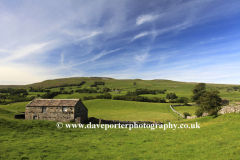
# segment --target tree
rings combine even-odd
[[[198,84],[193,88],[192,93],[193,91],[192,99],[193,101],[197,101],[202,94],[205,93],[206,89],[206,84],[204,83],[200,83]]]
[[[222,100],[220,96],[218,94],[220,93],[217,91],[205,91],[199,98],[196,102],[200,107],[203,112],[205,112],[205,111],[209,113],[209,115],[217,115],[217,113],[221,108],[221,104]]]
[[[188,98],[184,97],[181,97],[177,99],[177,103],[184,103],[184,105],[187,105],[188,101]]]
[[[0,94],[0,98],[5,100],[2,102],[4,103],[7,98],[7,95]]]
[[[136,85],[138,83],[134,82],[133,85]]]
[[[167,93],[166,98],[169,99],[170,99],[170,95],[171,94]]]

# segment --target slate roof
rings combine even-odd
[[[26,105],[27,107],[42,106],[75,106],[76,104],[79,100],[80,99],[35,99],[32,101],[27,105]]]

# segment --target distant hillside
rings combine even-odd
[[[68,85],[73,84],[77,84],[83,81],[87,81],[85,82],[92,81],[100,81],[112,79],[113,80],[112,78],[102,77],[73,77],[69,78],[63,78],[59,79],[47,80],[40,82],[35,83],[27,85],[0,85],[0,88],[22,88],[37,87],[41,87],[46,88],[55,86]]]
[[[153,88],[163,86],[176,88],[185,86],[185,87],[189,88],[190,86],[192,87],[198,83],[196,82],[181,82],[169,80],[161,79],[148,80],[134,79],[119,79],[119,80],[111,78],[105,77],[72,77],[70,78],[65,78],[49,80],[44,80],[46,81],[31,84],[27,85],[0,85],[0,88],[16,88],[43,87],[41,88],[57,87],[63,85],[65,85],[78,84],[85,80],[88,84],[93,83],[96,81],[103,81],[111,87],[118,87],[123,88],[121,87],[132,86],[129,88],[140,88],[138,87],[147,88]],[[237,86],[239,85],[219,84],[213,84],[207,83],[207,86],[216,88],[217,87],[230,87]],[[135,86],[131,85],[135,82],[138,84]]]

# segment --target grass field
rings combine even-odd
[[[128,101],[110,100],[98,99],[94,99],[96,100],[89,100],[83,101],[84,105],[88,108],[88,117],[102,118],[103,119],[109,120],[113,120],[146,121],[155,121],[155,120],[160,122],[167,121],[172,121],[177,119],[177,117],[172,114],[173,113],[168,110],[170,104],[166,103],[148,103]],[[9,105],[0,105],[0,108],[15,112],[25,112],[25,109],[26,105],[30,102],[20,102],[16,103],[13,103]]]
[[[175,110],[182,114],[182,116],[184,112],[188,112],[191,116],[194,116],[196,111],[198,108],[199,107],[193,106],[177,106],[173,107],[174,109]]]
[[[68,78],[49,80],[29,85],[7,86],[0,85],[0,88],[6,88],[10,87],[14,88],[24,88],[29,89],[29,87],[36,87],[34,88],[40,87],[47,88],[45,87],[57,86],[65,84],[77,84],[83,81],[86,81],[86,83],[80,87],[78,86],[72,86],[64,87],[66,91],[74,90],[81,88],[90,88],[90,85],[97,81],[104,81],[106,85],[99,85],[100,88],[107,87],[113,89],[121,89],[122,91],[120,95],[126,94],[127,91],[133,91],[138,88],[155,89],[167,89],[167,93],[175,93],[179,97],[185,97],[190,99],[192,94],[192,89],[197,83],[180,82],[168,80],[142,80],[138,79],[118,80],[110,78],[101,78],[81,77],[77,77],[75,78]],[[239,87],[240,85],[217,84],[207,84],[207,90],[216,90],[220,91],[220,97],[230,100],[230,103],[240,102],[240,94],[239,89],[233,92],[233,87],[235,86]],[[149,95],[142,95],[140,96],[155,97],[160,97],[165,98],[167,94],[161,94],[153,95],[147,94]],[[61,87],[49,89],[52,91],[59,91]],[[43,92],[32,92],[31,95],[43,94]],[[70,97],[82,97],[76,94],[69,96]],[[132,85],[135,81],[138,85]],[[63,95],[60,98],[69,97]],[[112,95],[115,96],[114,92],[111,92]],[[227,89],[229,89],[232,91],[227,92]]]
[[[14,119],[14,115],[21,112],[25,112],[25,106],[30,102],[20,102],[7,105],[0,105],[0,142],[1,146],[0,155],[0,159],[65,159],[129,159],[211,159],[240,159],[240,137],[239,133],[240,119],[240,114],[233,113],[229,114],[221,115],[217,117],[209,116],[190,120],[184,119],[177,122],[177,117],[169,108],[170,103],[155,103],[112,100],[96,99],[82,101],[88,109],[88,117],[102,118],[108,120],[150,121],[158,121],[162,122],[171,121],[171,123],[183,124],[190,124],[199,122],[201,129],[166,129],[168,130],[158,129],[153,130],[147,129],[109,129],[106,131],[103,129],[68,129],[64,128],[60,129],[56,129],[56,122],[40,120],[39,121],[23,120],[18,120]],[[22,86],[0,86],[0,88],[6,88],[10,87],[14,88],[45,87],[57,86],[65,84],[77,84],[84,80],[87,82],[81,87],[74,86],[64,87],[66,91],[75,90],[79,88],[88,88],[96,81],[105,81],[105,86],[98,85],[100,88],[105,87],[122,90],[120,94],[115,94],[118,92],[109,92],[114,96],[123,95],[138,88],[157,89],[167,89],[166,93],[174,93],[179,97],[186,97],[190,100],[192,93],[191,91],[197,83],[189,83],[166,80],[124,80],[106,79],[83,77],[85,78],[69,78],[43,81],[43,82]],[[230,104],[235,104],[235,102],[240,102],[240,92],[231,90],[234,85],[207,84],[207,90],[218,90],[222,98],[230,100]],[[84,96],[95,96],[102,93],[75,93],[73,94],[60,94],[54,99],[83,99]],[[195,115],[196,106],[179,106],[173,108],[181,113],[186,112]],[[166,98],[166,94],[158,94],[156,95],[146,94],[140,96]],[[45,92],[29,92],[29,96],[33,96],[45,94]],[[50,89],[52,91],[59,91],[60,87]],[[138,85],[132,85],[135,81]]]
[[[101,93],[75,93],[73,94],[60,94],[54,97],[54,99],[83,99],[84,96],[91,96],[95,97],[97,95],[101,95]]]
[[[0,159],[32,159],[36,160],[47,159],[66,159],[70,160],[79,159],[149,159],[222,159],[240,159],[240,137],[239,132],[240,118],[240,114],[228,114],[219,116],[216,118],[208,116],[198,119],[186,120],[182,121],[189,124],[197,122],[201,125],[199,129],[168,129],[164,130],[159,128],[154,130],[146,129],[109,129],[106,131],[103,129],[68,129],[64,128],[60,129],[56,129],[56,122],[46,121],[35,121],[15,120],[7,117],[11,117],[15,113],[0,109],[0,125],[1,133],[0,140],[1,144]]]
[[[18,103],[14,103],[7,105],[0,105],[0,108],[11,111],[20,113],[21,112],[25,112],[26,105],[30,102],[16,102]]]
[[[110,78],[103,78],[81,77],[77,77],[75,78],[64,78],[60,79],[48,80],[41,82],[27,85],[7,86],[0,85],[0,88],[6,88],[10,87],[15,88],[24,88],[29,89],[29,87],[43,87],[43,88],[62,85],[71,84],[78,84],[83,81],[86,81],[86,83],[80,87],[78,86],[72,86],[64,87],[66,91],[74,90],[81,88],[90,88],[90,85],[97,81],[104,81],[106,85],[99,85],[100,88],[107,87],[113,89],[118,89],[122,90],[120,95],[123,95],[127,93],[127,91],[133,91],[140,88],[151,89],[167,89],[167,93],[175,93],[179,97],[185,97],[191,100],[192,90],[197,83],[181,82],[174,81],[168,80],[148,80],[134,79],[118,80]],[[240,85],[217,84],[207,84],[207,90],[216,90],[220,91],[220,96],[231,101],[229,102],[233,104],[236,102],[240,102],[240,94],[239,89],[233,91],[234,86],[240,87]],[[162,94],[152,95],[148,94],[146,95],[142,95],[140,96],[153,97],[159,97],[166,98],[166,94]],[[76,93],[73,95],[59,95],[60,98],[71,97],[75,98],[82,97]],[[33,92],[29,94],[35,96],[38,94],[43,94],[43,92]],[[52,91],[59,91],[61,87],[49,89]],[[111,92],[112,96],[118,95]],[[132,85],[135,81],[138,85]],[[232,91],[227,92],[227,89],[229,89]]]
[[[173,114],[168,111],[169,105],[170,104],[164,103],[159,103],[137,102],[130,101],[110,100],[105,100],[97,99],[95,100],[89,100],[83,101],[84,105],[88,108],[88,116],[91,117],[100,118],[110,120],[116,120],[137,121],[155,121],[155,120],[160,122],[169,120],[175,120],[177,119]]]

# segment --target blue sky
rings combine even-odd
[[[108,0],[84,1],[78,0],[50,0],[33,1],[27,0],[0,0],[0,84],[28,84],[50,79],[69,77],[109,77],[119,79],[134,79],[138,78],[146,80],[157,79],[166,79],[178,81],[232,84],[240,84],[240,1],[236,0],[152,0]]]

